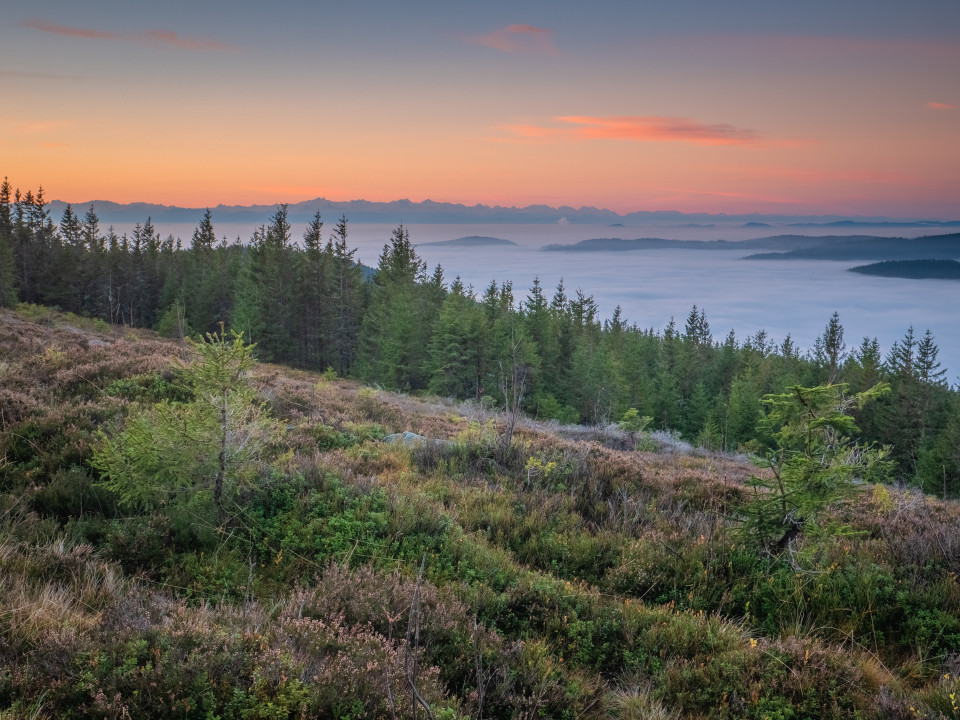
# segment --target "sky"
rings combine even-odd
[[[696,0],[650,3],[632,1],[430,2],[180,1],[142,3],[125,0],[38,0],[4,7],[0,37],[0,174],[24,190],[43,186],[49,199],[137,201],[196,207],[327,199],[426,200],[518,206],[537,204],[693,212],[877,215],[906,218],[960,219],[960,4],[955,0],[811,0],[801,3]]]

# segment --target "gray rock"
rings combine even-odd
[[[385,436],[382,441],[388,444],[402,444],[408,447],[413,447],[429,443],[429,438],[407,431],[401,433],[397,433]]]
[[[426,437],[406,430],[405,432],[388,435],[382,438],[382,442],[389,444],[401,444],[407,447],[418,447],[431,444],[441,447],[451,447],[454,443],[448,440],[436,439],[431,439]]]

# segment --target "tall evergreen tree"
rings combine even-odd
[[[560,376],[569,359],[560,357],[560,347],[561,337],[566,331],[565,314],[555,311],[546,297],[539,279],[535,278],[532,286],[520,309],[525,334],[532,342],[540,363],[540,371],[530,380],[530,390],[529,403],[533,412],[542,417],[557,417],[562,409],[557,397],[565,395]]]
[[[843,362],[846,357],[846,345],[844,341],[844,330],[839,318],[838,312],[834,312],[827,324],[823,333],[815,342],[814,356],[817,363],[822,369],[825,381],[829,384],[837,382],[840,378]]]
[[[914,334],[913,326],[911,324],[902,340],[894,342],[887,356],[886,361],[887,368],[891,375],[899,379],[907,379],[915,376],[915,366],[917,346],[917,341]]]
[[[81,313],[102,317],[107,315],[106,305],[103,300],[106,294],[103,269],[107,264],[105,239],[100,229],[99,220],[92,203],[83,217],[82,224],[83,245],[86,251],[85,258],[80,268],[81,308]]]
[[[287,205],[281,204],[277,208],[268,226],[259,228],[247,250],[237,298],[237,312],[232,324],[240,330],[254,333],[250,338],[256,341],[264,357],[279,362],[291,362],[295,360],[298,337],[300,303],[293,297],[296,291],[295,252],[290,243],[290,228]]]
[[[484,379],[487,375],[487,355],[485,351],[488,334],[488,326],[482,309],[470,291],[466,290],[458,277],[452,284],[434,324],[430,341],[427,369],[429,380],[428,388],[430,392],[444,396],[480,399],[484,393]]]
[[[428,364],[429,334],[439,310],[427,289],[426,264],[416,255],[407,230],[401,225],[394,230],[390,242],[384,246],[373,282],[369,306],[363,322],[360,364],[360,373],[367,379],[396,389],[423,389],[427,384],[423,369]]]
[[[846,366],[846,373],[853,389],[859,391],[871,387],[881,380],[883,372],[883,361],[878,340],[874,338],[864,337],[859,347],[854,350],[849,359]]]
[[[217,308],[217,298],[224,279],[218,269],[215,229],[212,220],[212,214],[208,207],[192,235],[190,252],[184,264],[182,294],[184,308],[189,325],[194,330],[202,333],[215,331],[219,324],[228,320]]]
[[[332,366],[333,362],[329,341],[331,314],[329,310],[329,278],[332,251],[325,251],[322,234],[324,224],[318,210],[305,231],[303,237],[304,251],[298,280],[300,291],[302,326],[302,351],[304,364],[316,367]]]
[[[330,266],[331,304],[334,313],[331,331],[331,344],[334,350],[335,370],[344,375],[352,369],[356,360],[360,325],[364,314],[366,299],[362,270],[354,258],[357,249],[349,248],[347,240],[348,232],[346,216],[342,216],[336,225],[329,245],[331,260]]]
[[[939,354],[939,349],[934,340],[931,330],[927,329],[924,336],[917,345],[916,372],[918,379],[923,383],[930,385],[945,385],[946,370],[942,368],[937,358]]]
[[[83,301],[85,281],[85,267],[87,263],[87,251],[82,221],[72,210],[72,206],[68,203],[65,208],[59,226],[59,232],[62,244],[57,263],[65,270],[58,285],[59,291],[56,296],[56,300],[60,306],[67,310],[78,313],[83,311]]]
[[[13,250],[13,226],[11,210],[11,189],[6,176],[0,184],[0,307],[4,306],[9,307],[16,304],[18,297],[16,281],[16,268]]]

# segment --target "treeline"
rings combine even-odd
[[[631,407],[651,419],[651,427],[674,430],[693,442],[709,448],[756,450],[769,443],[761,398],[789,386],[847,382],[854,393],[887,381],[892,391],[857,414],[864,439],[892,446],[900,479],[921,484],[928,491],[952,497],[960,496],[960,393],[949,387],[930,331],[918,338],[911,327],[885,356],[875,338],[849,348],[837,313],[830,319],[812,351],[802,354],[789,336],[777,345],[762,330],[740,341],[733,332],[716,340],[703,310],[693,307],[682,326],[672,321],[662,330],[642,329],[624,319],[618,307],[610,320],[601,321],[594,298],[578,290],[569,296],[562,283],[549,295],[537,282],[519,299],[508,281],[477,291],[456,279],[448,283],[439,266],[431,272],[415,252],[406,229],[398,226],[384,248],[373,278],[367,281],[348,240],[348,221],[342,217],[327,235],[319,213],[296,243],[283,204],[246,244],[217,239],[209,209],[200,220],[188,248],[171,235],[162,240],[148,218],[130,236],[103,229],[92,207],[81,216],[69,205],[56,225],[41,190],[23,195],[5,180],[0,187],[0,304],[39,303],[118,324],[154,328],[169,337],[216,331],[222,323],[257,343],[261,358],[307,368],[332,370],[390,389],[421,391],[517,408],[537,417],[602,424],[620,419]]]

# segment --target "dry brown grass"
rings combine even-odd
[[[712,614],[740,607],[723,592],[733,516],[745,497],[745,481],[758,471],[743,459],[715,454],[654,453],[629,451],[617,431],[567,428],[525,420],[518,424],[511,456],[496,454],[503,415],[475,405],[426,400],[365,388],[354,382],[263,364],[253,374],[261,397],[287,426],[286,454],[274,469],[283,474],[319,478],[330,472],[360,494],[383,488],[391,511],[390,539],[455,530],[453,567],[470,566],[479,578],[497,577],[497,589],[473,580],[443,588],[425,585],[425,650],[466,641],[463,630],[479,607],[517,604],[515,622],[562,622],[548,613],[566,571],[570,601],[585,621],[611,613],[610,642],[658,653],[663,662],[657,695],[648,690],[639,676],[605,698],[610,717],[677,717],[666,697],[687,698],[691,687],[721,687],[727,672],[740,673],[736,682],[750,691],[727,699],[729,716],[772,689],[799,702],[832,686],[863,717],[903,716],[903,695],[933,683],[929,657],[888,669],[889,657],[838,641],[847,629],[819,635],[807,604],[782,615],[782,631],[752,644],[739,621]],[[45,545],[10,540],[0,543],[0,653],[10,667],[30,656],[38,677],[55,680],[68,676],[65,657],[126,641],[149,629],[199,651],[174,658],[185,663],[216,657],[218,677],[242,676],[241,658],[252,658],[265,684],[280,688],[289,669],[282,655],[291,648],[296,666],[330,686],[337,680],[315,657],[342,662],[352,687],[382,693],[403,687],[398,626],[414,589],[409,573],[339,566],[317,569],[320,578],[269,605],[187,605],[167,592],[119,578],[118,571],[84,546],[58,540]],[[0,430],[33,420],[60,443],[51,463],[68,458],[81,465],[95,429],[126,411],[130,401],[104,395],[111,381],[147,373],[170,374],[171,359],[185,357],[182,347],[139,332],[134,340],[121,331],[99,333],[47,317],[39,323],[4,312],[0,327]],[[824,546],[818,556],[823,563],[877,562],[892,568],[917,568],[914,581],[932,586],[947,612],[960,611],[960,504],[936,501],[913,492],[886,488],[866,493],[837,516],[867,535]],[[538,666],[547,676],[598,688],[610,679],[583,667],[561,673],[545,640],[512,643],[481,626],[482,641],[500,657],[501,701],[518,716],[535,715],[536,704],[510,697],[510,673]],[[373,423],[387,433],[407,430],[455,443],[430,455],[367,440],[323,452],[318,448],[318,426],[346,433]],[[702,599],[706,615],[651,604],[662,590],[668,597]],[[559,683],[548,687],[532,674],[524,691],[564,702]],[[426,666],[422,681],[437,702],[444,700],[438,670]],[[558,468],[550,477],[526,471],[531,458]],[[576,562],[598,564],[608,562],[586,584]],[[28,480],[38,486],[49,480],[41,467]],[[56,652],[29,655],[40,644]],[[218,656],[228,644],[238,655]],[[456,662],[472,662],[466,649]],[[848,709],[827,708],[838,718]]]

